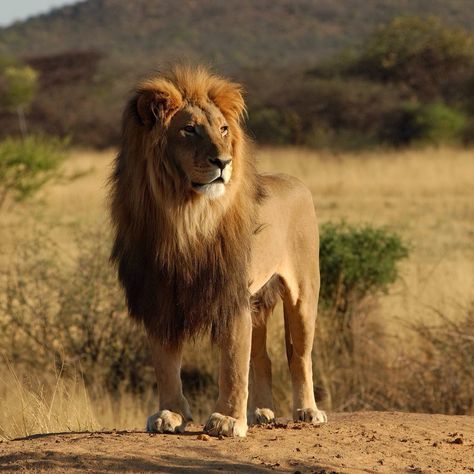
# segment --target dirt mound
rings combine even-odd
[[[347,414],[332,414],[327,425],[315,427],[294,423],[280,422],[272,427],[252,427],[245,439],[215,439],[201,434],[202,425],[192,425],[184,435],[158,435],[141,432],[122,432],[68,433],[41,435],[0,443],[0,471],[43,472],[131,472],[196,473],[233,472],[258,473],[262,472],[323,473],[413,472],[418,473],[474,473],[474,417],[380,412],[364,412]]]

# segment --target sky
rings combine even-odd
[[[79,0],[0,0],[0,26],[7,26],[17,20],[23,20],[31,16],[43,13],[46,13],[55,7],[59,7],[64,5],[76,3]]]

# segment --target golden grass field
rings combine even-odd
[[[366,223],[388,226],[401,234],[411,247],[410,258],[402,264],[402,282],[383,299],[383,314],[388,320],[397,317],[412,319],[432,314],[431,307],[452,315],[458,305],[464,305],[474,300],[474,156],[471,150],[437,149],[341,154],[286,148],[265,148],[258,151],[259,167],[264,172],[283,172],[299,177],[312,191],[320,222],[343,220],[353,223]],[[13,207],[3,212],[0,251],[3,256],[11,252],[12,237],[34,231],[40,221],[54,232],[59,243],[67,249],[76,225],[104,226],[108,224],[106,201],[106,183],[114,153],[76,150],[72,153],[65,170],[70,174],[86,172],[82,178],[62,184],[51,185],[32,203]]]
[[[382,298],[377,310],[390,332],[397,333],[403,331],[404,322],[422,319],[435,322],[436,311],[453,318],[474,301],[474,159],[472,151],[446,148],[402,151],[386,151],[351,154],[338,154],[289,148],[264,148],[257,151],[261,171],[289,173],[298,177],[312,190],[320,222],[344,220],[350,222],[388,226],[400,233],[410,246],[410,257],[401,264],[401,280]],[[65,254],[75,253],[73,239],[78,227],[106,227],[108,223],[106,200],[106,182],[115,151],[74,150],[65,167],[66,174],[84,173],[80,178],[47,186],[33,201],[22,204],[9,203],[1,210],[0,243],[0,263],[6,267],[15,259],[16,245],[19,239],[46,230]],[[141,422],[153,407],[152,396],[148,402],[139,405],[127,394],[115,400],[97,386],[92,392],[79,381],[74,385],[64,383],[60,376],[51,378],[51,387],[47,390],[25,388],[15,374],[15,368],[5,368],[0,371],[0,436],[10,437],[40,431],[93,428],[141,428]],[[276,318],[272,330],[278,333],[281,329],[281,318]],[[273,355],[284,350],[279,342],[271,351]]]

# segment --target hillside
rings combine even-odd
[[[278,472],[326,474],[351,473],[468,473],[474,470],[474,456],[473,452],[474,434],[472,417],[395,413],[366,412],[349,414],[333,414],[326,425],[315,427],[292,423],[282,423],[275,427],[252,427],[245,439],[216,439],[200,435],[202,427],[193,424],[184,435],[152,435],[142,432],[128,432],[66,433],[33,436],[0,444],[0,471],[97,473],[118,472],[207,473],[229,472],[238,473],[263,473]]]
[[[184,0],[180,2],[161,0],[87,0],[71,6],[67,6],[0,30],[0,51],[22,56],[53,54],[66,50],[96,49],[121,61],[130,61],[144,66],[154,66],[159,61],[183,56],[207,60],[226,70],[234,70],[241,67],[284,66],[291,65],[304,67],[362,39],[378,25],[400,14],[437,15],[448,24],[474,31],[474,10],[469,0],[320,0],[229,0],[223,2],[216,0]]]
[[[297,85],[308,70],[314,69],[319,61],[347,48],[356,47],[378,26],[404,14],[433,15],[441,18],[444,24],[474,32],[474,12],[468,0],[238,0],[185,0],[178,2],[162,0],[87,0],[0,29],[0,55],[20,57],[40,72],[40,85],[36,99],[28,115],[29,127],[31,131],[71,137],[75,143],[90,146],[111,146],[117,143],[121,109],[131,88],[136,81],[170,61],[188,59],[212,65],[219,72],[227,74],[244,83],[250,109],[267,104],[264,95],[279,85],[284,91],[289,83]],[[10,111],[0,110],[0,136],[18,134],[17,117]],[[356,109],[367,108],[357,102],[357,96],[371,94],[365,83],[354,92]],[[278,130],[287,118],[278,118],[274,121]],[[371,105],[385,102],[380,97],[368,100]],[[394,103],[401,102],[398,94],[388,98]],[[341,96],[341,90],[327,92],[331,96]],[[261,131],[255,133],[259,140],[266,139]],[[267,118],[263,116],[263,129],[265,133]],[[380,118],[369,123],[379,123]]]

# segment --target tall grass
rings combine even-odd
[[[0,438],[7,439],[41,433],[96,430],[100,428],[91,405],[91,401],[83,379],[71,377],[64,378],[61,371],[51,374],[37,373],[32,377],[19,375],[11,365],[7,363],[0,372],[0,380],[2,388],[0,392],[1,409],[0,414]]]

